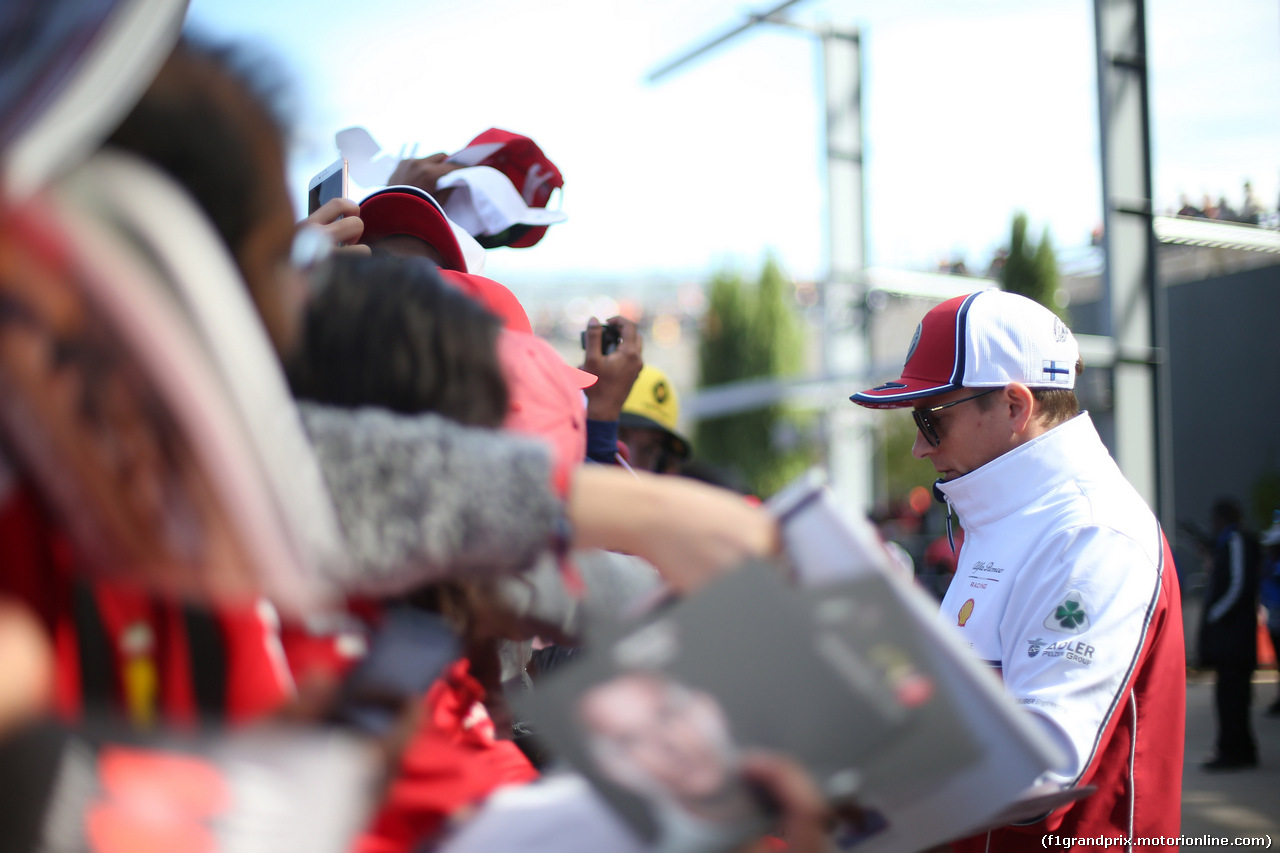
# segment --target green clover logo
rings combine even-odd
[[[1079,626],[1086,620],[1086,614],[1077,601],[1067,600],[1056,608],[1055,617],[1062,627],[1069,630]]]

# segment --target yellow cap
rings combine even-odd
[[[623,426],[657,429],[663,430],[679,442],[686,453],[688,444],[676,430],[679,414],[678,394],[662,369],[646,364],[642,368],[622,408],[619,424]]]

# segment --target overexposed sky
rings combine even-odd
[[[391,152],[417,143],[419,155],[457,149],[491,125],[531,135],[566,177],[563,207],[570,216],[533,249],[491,251],[487,272],[499,280],[622,279],[648,275],[704,277],[724,265],[754,268],[769,250],[798,278],[824,272],[822,138],[817,40],[795,30],[760,26],[653,86],[645,73],[768,6],[721,0],[650,0],[644,3],[568,0],[531,4],[505,0],[370,0],[357,4],[315,0],[192,0],[189,21],[198,32],[255,42],[279,56],[296,83],[300,122],[290,168],[300,207],[307,178],[337,156],[332,134],[343,127],[362,124]],[[1092,4],[1085,0],[807,0],[791,10],[804,23],[858,26],[863,34],[868,263],[923,270],[955,255],[980,268],[1004,239],[1014,210],[1026,210],[1036,228],[1049,227],[1060,249],[1083,245],[1101,218]],[[1238,206],[1243,179],[1251,179],[1265,206],[1274,208],[1280,189],[1280,10],[1274,0],[1148,0],[1156,202],[1160,209],[1175,205],[1179,193],[1225,195]]]

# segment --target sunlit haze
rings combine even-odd
[[[536,140],[566,175],[563,208],[570,216],[533,249],[491,251],[488,272],[505,281],[703,277],[726,265],[751,269],[771,250],[796,277],[815,278],[825,271],[820,70],[817,40],[799,30],[759,26],[653,85],[645,74],[767,7],[722,0],[664,0],[631,4],[580,0],[531,5],[504,0],[367,0],[363,3],[193,0],[189,20],[197,33],[257,42],[279,57],[293,77],[300,121],[290,169],[299,207],[308,177],[336,157],[333,132],[350,125],[365,125],[386,150],[453,151],[491,125],[527,134]],[[868,262],[876,266],[926,270],[959,257],[980,271],[1007,234],[1013,211],[1026,210],[1036,232],[1048,226],[1059,248],[1083,247],[1101,220],[1093,14],[1088,0],[864,0],[809,0],[791,8],[797,22],[859,27],[863,35]],[[1192,0],[1149,0],[1155,199],[1160,211],[1176,208],[1179,196],[1225,195],[1238,207],[1246,178],[1269,210],[1280,192],[1280,7],[1261,0],[1209,4]]]

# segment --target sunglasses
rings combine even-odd
[[[929,408],[914,409],[912,413],[918,429],[930,446],[938,447],[940,443],[940,438],[931,416],[939,412],[997,391],[1002,389],[997,387],[945,404]]]

